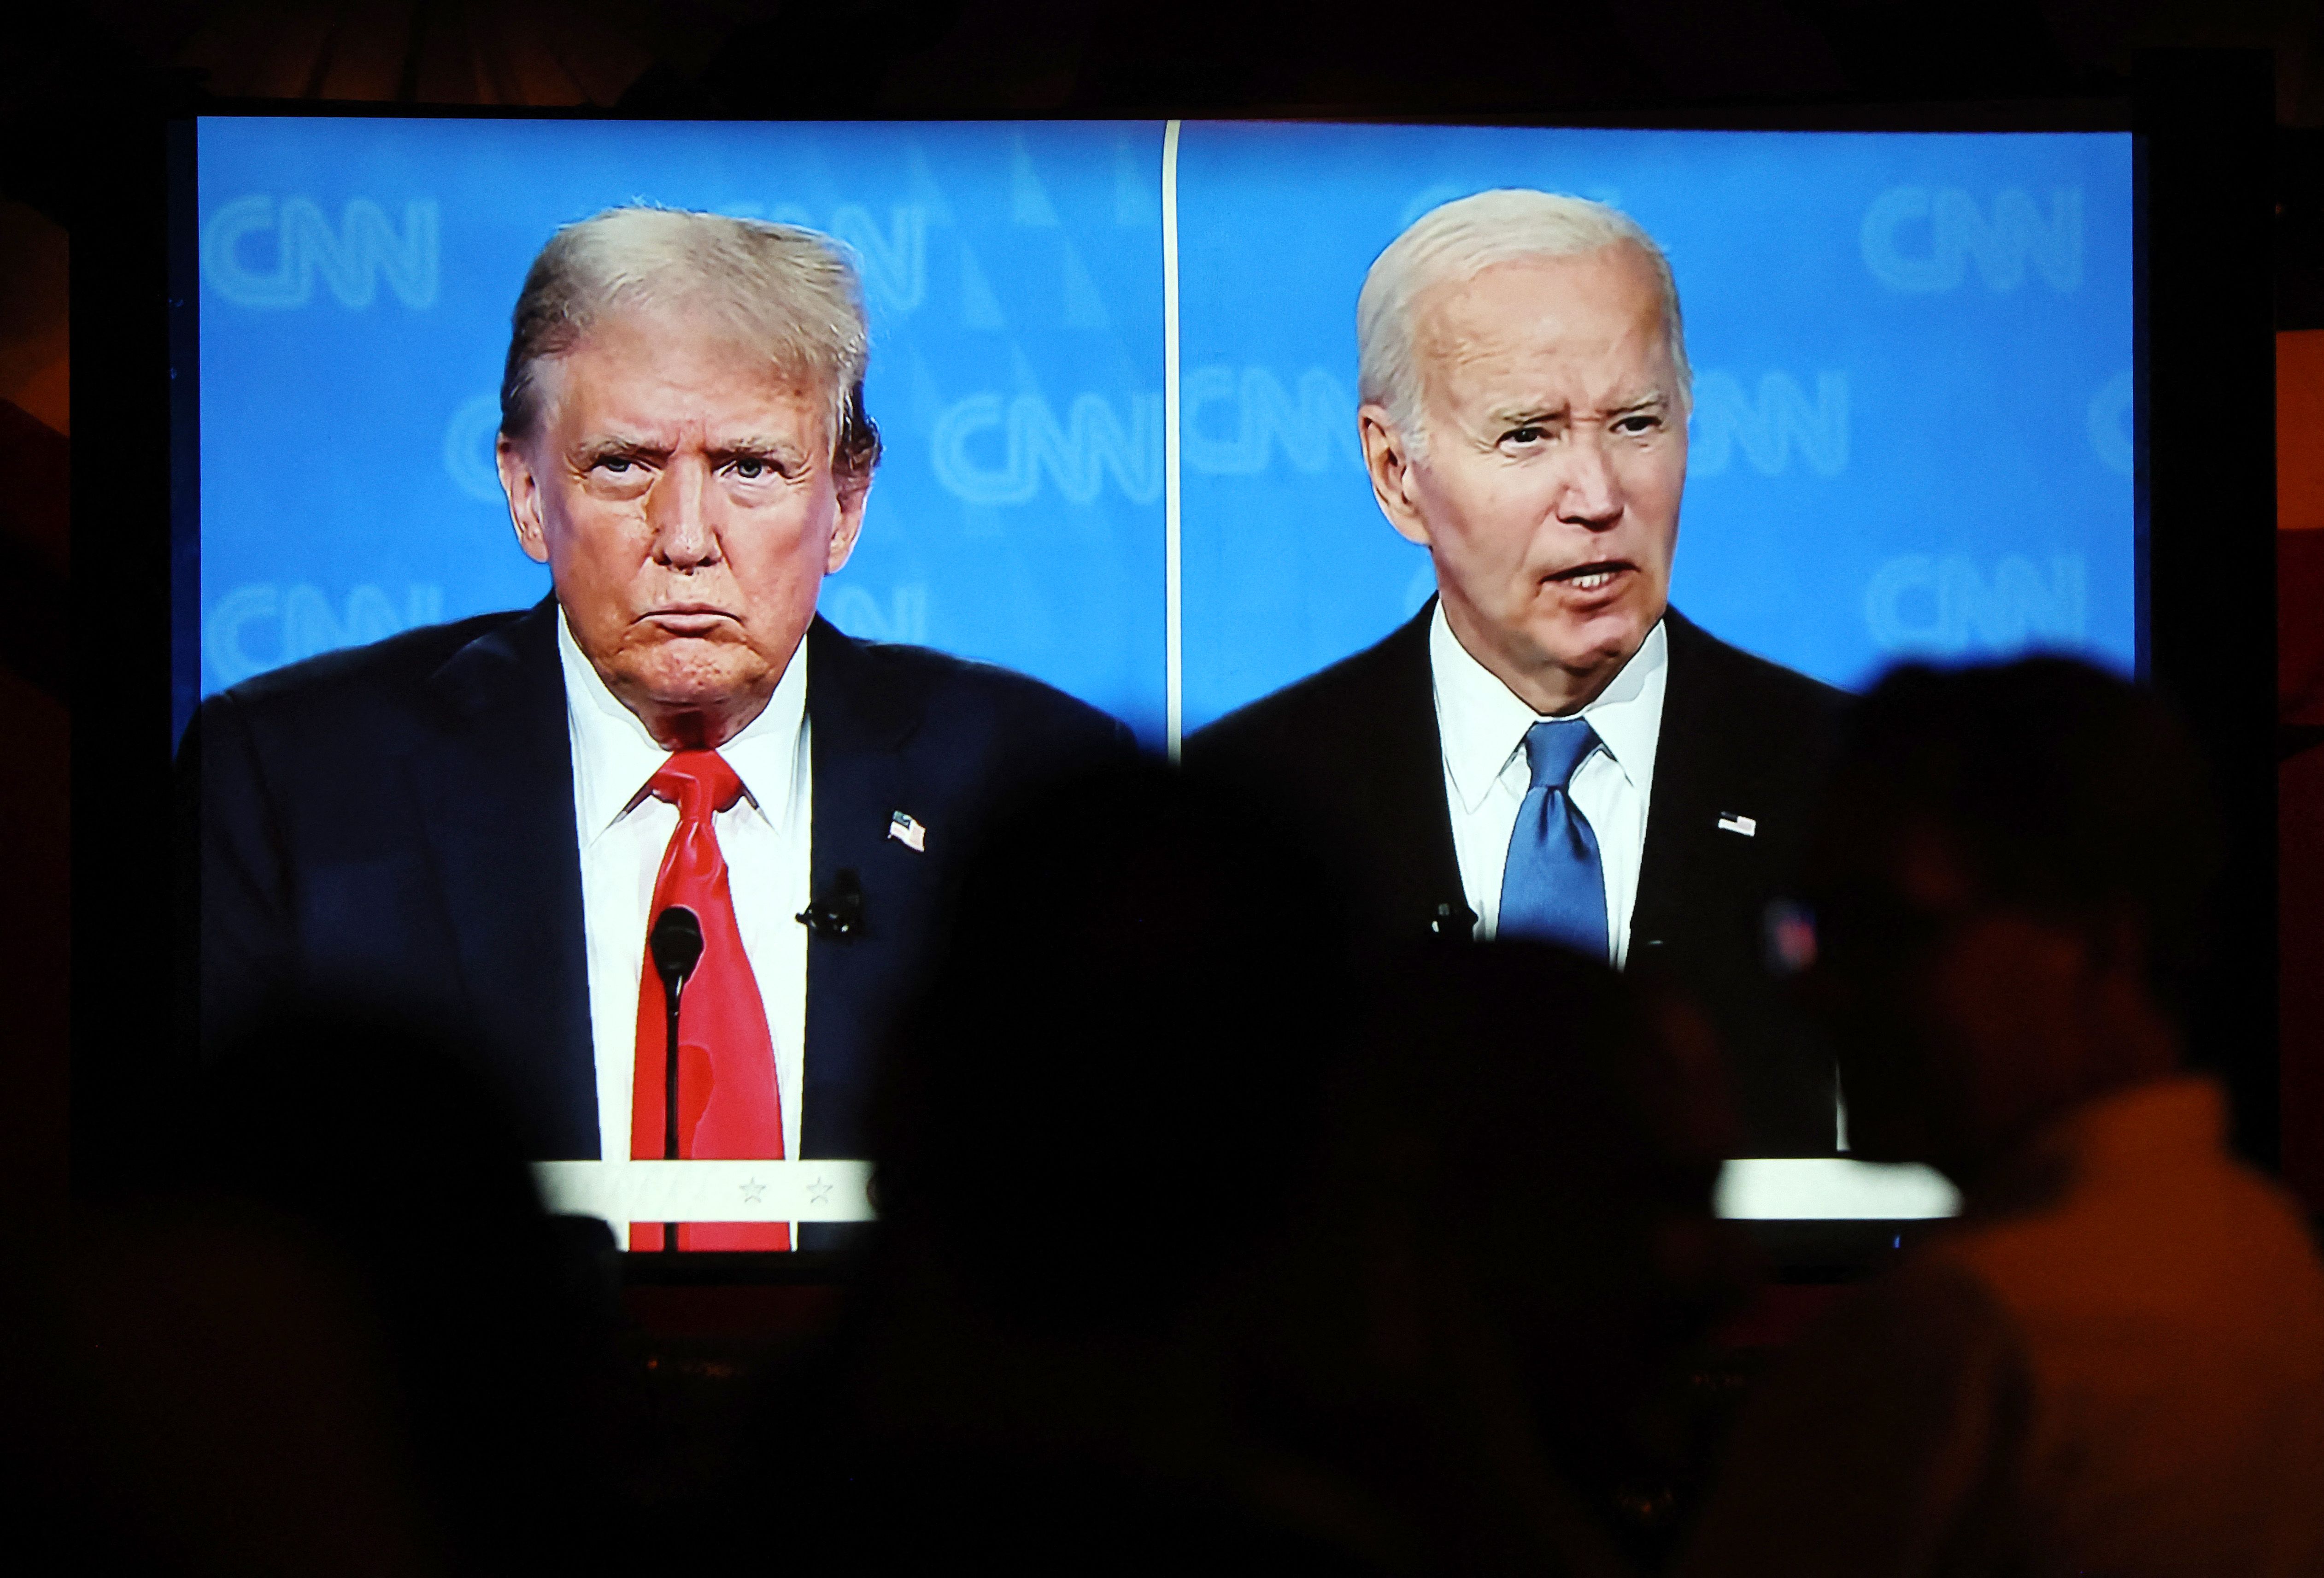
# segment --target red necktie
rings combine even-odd
[[[648,785],[655,798],[677,804],[680,819],[660,863],[648,922],[672,904],[691,908],[700,921],[705,944],[698,964],[680,989],[678,1153],[681,1158],[782,1158],[786,1156],[780,1098],[766,1010],[738,929],[727,868],[712,825],[714,813],[734,805],[742,791],[739,777],[715,752],[691,750],[676,752]],[[664,991],[649,948],[645,954],[639,997],[632,1131],[632,1158],[660,1160],[664,1158],[667,1007]],[[789,1227],[784,1223],[689,1223],[678,1227],[678,1250],[789,1250]],[[663,1249],[664,1226],[657,1223],[632,1223],[630,1245],[634,1251]]]

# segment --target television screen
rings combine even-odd
[[[773,222],[825,237],[853,267],[870,336],[861,397],[882,449],[852,550],[821,585],[816,609],[851,642],[902,643],[1029,675],[1173,756],[1217,721],[1356,654],[1444,640],[1437,558],[1386,518],[1359,356],[1358,298],[1384,249],[1448,203],[1503,188],[1577,197],[1637,226],[1665,257],[1683,331],[1682,389],[1656,392],[1676,440],[1668,632],[1675,674],[1698,639],[1845,691],[1901,658],[1958,661],[2061,649],[2127,671],[2138,662],[2131,143],[2127,134],[1693,132],[1254,123],[770,124],[220,117],[198,124],[196,216],[200,266],[198,671],[176,676],[180,728],[201,701],[306,660],[401,637],[434,666],[503,630],[484,616],[542,606],[552,575],[513,531],[502,434],[512,312],[542,248],[565,226],[628,204]],[[541,949],[526,1003],[500,1007],[535,1074],[565,1059],[539,1149],[553,1197],[613,1221],[816,1224],[869,1214],[851,1086],[816,1067],[823,930],[757,920],[738,897],[740,939],[768,985],[779,1146],[650,1151],[625,1064],[650,893],[633,894],[637,936],[604,952],[570,911],[597,891],[572,817],[532,854],[556,872],[561,946]],[[1906,1218],[1950,1209],[1941,1181],[1849,1163],[1842,1112],[1819,1094],[1766,1126],[1722,1185],[1722,1208],[1738,1216]],[[281,870],[258,909],[204,939],[281,929],[251,957],[331,956],[344,975],[389,956],[401,914],[441,916],[420,863],[318,833],[332,873],[300,888]],[[876,849],[833,876],[822,828],[831,783],[817,735],[812,850],[784,871],[826,925],[884,900],[870,860],[917,857],[949,830],[918,805],[877,806]],[[1687,985],[1686,894],[1665,896],[1642,803],[1630,855],[1604,853],[1609,957],[1637,968],[1670,937],[1673,977]],[[317,727],[262,683],[238,742],[258,776]],[[1501,917],[1462,856],[1434,924],[1489,935]],[[1705,802],[1702,839],[1773,845],[1780,828],[1765,807]],[[488,946],[454,921],[425,946],[462,960]],[[1679,757],[1665,738],[1652,805],[1662,818]],[[289,833],[247,833],[279,856]]]

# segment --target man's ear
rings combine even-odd
[[[872,480],[867,473],[860,478],[841,477],[836,490],[837,514],[826,555],[826,574],[837,573],[848,561],[860,534]]]
[[[1407,443],[1391,421],[1385,407],[1369,402],[1359,410],[1360,431],[1364,457],[1376,501],[1393,528],[1406,540],[1425,547],[1432,543],[1414,495],[1413,459]]]
[[[549,554],[542,521],[541,490],[530,462],[521,447],[503,432],[496,442],[496,463],[515,533],[523,552],[537,563],[549,563]]]

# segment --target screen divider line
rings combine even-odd
[[[1182,661],[1180,355],[1180,318],[1177,208],[1177,162],[1181,121],[1167,120],[1162,148],[1161,191],[1163,248],[1166,511],[1165,515],[1166,731],[1167,758],[1174,765],[1180,758],[1183,691]]]

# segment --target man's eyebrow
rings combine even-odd
[[[659,457],[669,453],[668,448],[639,436],[614,434],[588,438],[576,446],[574,457],[586,467],[606,458],[639,457]]]
[[[1564,418],[1571,414],[1568,404],[1534,403],[1497,409],[1490,413],[1490,420],[1497,426],[1509,427],[1535,424]]]
[[[756,457],[788,460],[797,459],[804,455],[804,448],[793,441],[783,438],[746,434],[726,438],[707,448],[707,452],[716,458]]]
[[[1490,421],[1501,429],[1572,420],[1576,417],[1570,401],[1554,404],[1542,403],[1505,407],[1491,412]],[[1627,401],[1602,408],[1604,417],[1618,418],[1672,403],[1669,394],[1661,389],[1651,389]]]

